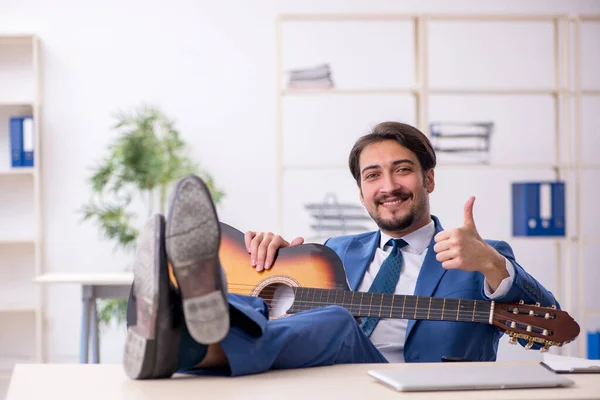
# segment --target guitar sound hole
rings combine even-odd
[[[289,286],[282,283],[273,283],[264,287],[258,295],[260,297],[265,300],[269,308],[270,317],[275,318],[280,317],[285,315],[287,310],[291,307],[294,301],[294,290]]]

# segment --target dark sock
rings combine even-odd
[[[181,333],[178,356],[178,364],[177,371],[183,371],[191,369],[201,362],[205,358],[208,349],[208,345],[197,343],[191,336],[185,326],[184,326]]]
[[[205,358],[208,349],[208,345],[201,344],[197,342],[192,338],[187,329],[183,321],[183,326],[179,345],[178,362],[178,371],[184,371],[189,370],[196,366]],[[250,318],[235,308],[230,305],[229,308],[231,327],[237,326],[242,329],[249,335],[254,337],[258,337],[262,335],[262,328]],[[176,315],[182,314],[180,310],[179,313],[175,312]]]

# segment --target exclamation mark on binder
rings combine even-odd
[[[551,184],[546,183],[542,183],[539,187],[540,193],[540,216],[541,224],[544,229],[548,229],[552,218],[552,189]]]
[[[34,126],[32,117],[24,117],[23,120],[23,166],[32,167],[34,164]]]

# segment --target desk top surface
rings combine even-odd
[[[105,286],[112,285],[131,285],[133,281],[133,272],[124,272],[120,273],[51,273],[40,275],[33,280],[38,283],[53,284],[69,283],[87,285],[101,285]]]
[[[380,400],[405,398],[426,399],[545,399],[600,399],[600,374],[570,374],[569,379],[575,380],[575,385],[564,388],[458,391],[410,393],[397,392],[377,382],[366,373],[371,368],[428,368],[434,375],[450,368],[461,368],[462,363],[437,363],[432,364],[355,364],[269,372],[257,375],[232,378],[224,377],[203,377],[188,375],[178,375],[169,380],[133,381],[127,378],[121,365],[61,364],[16,365],[6,400],[26,400],[56,398],[67,400],[168,399],[182,400],[204,398],[232,399],[247,398],[274,399],[281,400],[335,398],[346,400],[371,398]],[[483,368],[494,363],[479,363]]]

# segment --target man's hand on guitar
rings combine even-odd
[[[506,269],[504,257],[491,246],[484,241],[477,232],[473,216],[474,197],[470,197],[465,204],[464,211],[464,222],[463,226],[455,229],[447,230],[438,233],[435,237],[436,244],[433,249],[437,253],[436,259],[442,263],[442,267],[449,269],[460,269],[468,271],[479,271],[486,277],[491,288],[495,290],[504,278],[508,277],[509,275]]]
[[[286,241],[279,235],[275,235],[270,232],[259,232],[247,231],[244,236],[246,249],[250,255],[250,263],[252,267],[255,267],[258,273],[264,269],[270,269],[273,264],[278,249],[305,243],[303,237],[298,237],[291,241],[291,243]]]

